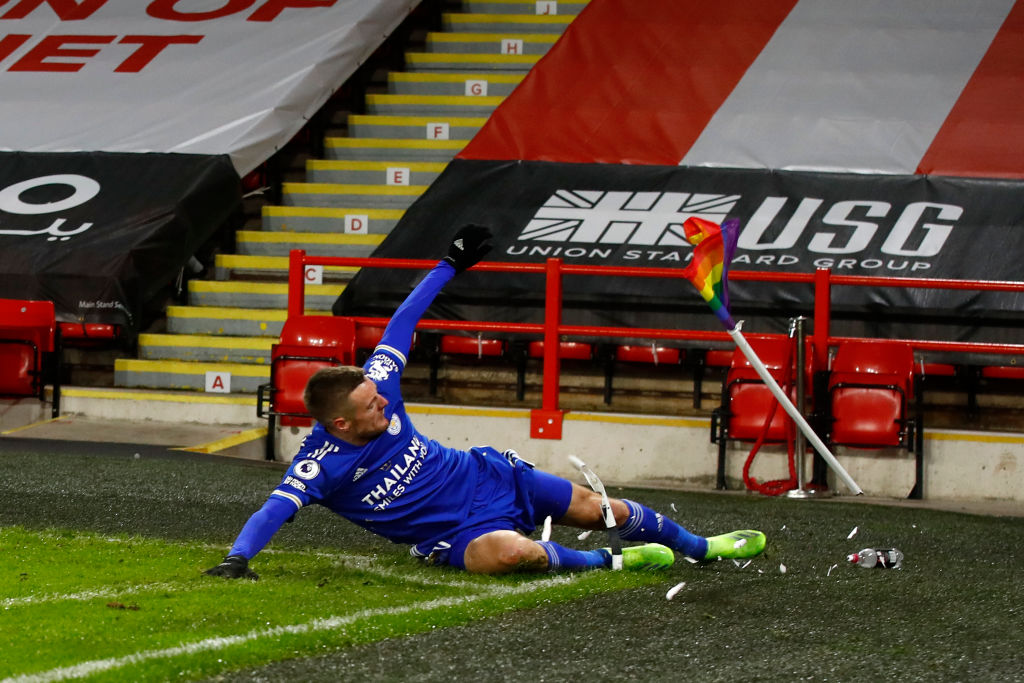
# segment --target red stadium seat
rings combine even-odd
[[[517,400],[523,400],[525,395],[525,383],[526,363],[527,359],[542,359],[544,354],[544,342],[540,340],[535,340],[527,343],[525,351],[518,354],[517,375],[517,383],[516,396]],[[558,356],[559,360],[582,361],[591,361],[594,355],[593,346],[588,343],[568,341],[559,341],[558,346]]]
[[[717,488],[725,489],[725,463],[728,440],[770,443],[787,443],[792,436],[794,427],[791,420],[744,354],[738,347],[732,352],[730,366],[722,388],[721,405],[712,413],[711,428],[711,442],[718,444]],[[795,366],[796,357],[793,339],[784,336],[749,339],[749,343],[772,377],[783,388],[789,387],[789,397],[795,400],[797,374]],[[806,365],[801,375],[806,387],[810,386],[813,375],[812,354],[806,354]]]
[[[500,357],[505,351],[505,342],[497,339],[486,339],[479,333],[474,337],[469,337],[454,335],[443,335],[440,340],[440,353],[445,354],[475,356],[479,359],[486,357]]]
[[[607,406],[611,404],[613,393],[613,377],[616,363],[621,362],[636,364],[644,364],[668,366],[679,365],[686,354],[678,348],[659,346],[653,340],[650,344],[634,345],[617,345],[605,362],[605,374],[604,401]]]
[[[488,358],[500,358],[505,355],[507,348],[506,342],[500,339],[486,338],[479,332],[474,336],[450,335],[442,335],[434,348],[430,353],[430,360],[428,392],[432,395],[437,395],[438,375],[442,360],[442,356],[473,358],[479,361]]]
[[[268,417],[267,458],[274,459],[274,425],[304,427],[313,423],[302,398],[308,378],[324,367],[355,364],[356,354],[356,325],[350,318],[327,316],[295,316],[287,319],[281,333],[280,342],[272,346],[270,382],[259,387],[257,406],[258,417]]]
[[[52,417],[59,417],[60,387],[60,358],[58,334],[54,304],[50,301],[27,301],[7,299],[0,299],[0,395],[15,397],[34,396],[45,401],[45,378],[49,359],[54,358],[52,374],[53,378]]]
[[[61,343],[63,347],[92,348],[107,346],[121,339],[121,327],[117,325],[96,323],[81,323],[59,322]]]
[[[829,383],[832,420],[831,439],[833,443],[862,447],[906,446],[909,401],[913,391],[914,360],[911,346],[883,341],[859,341],[840,344],[832,364]]]
[[[839,346],[832,364],[828,383],[831,419],[830,440],[833,444],[864,448],[900,447],[915,453],[916,469],[915,484],[908,497],[918,498],[922,497],[923,455],[923,431],[920,409],[915,420],[911,416],[911,403],[914,399],[914,385],[915,363],[912,349],[909,345],[882,340],[844,342]]]

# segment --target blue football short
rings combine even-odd
[[[556,522],[566,514],[572,497],[572,483],[566,479],[535,469],[524,461],[515,459],[511,468],[493,458],[506,458],[502,453],[490,448],[472,449],[487,457],[486,482],[479,486],[467,521],[441,539],[417,545],[412,550],[413,555],[426,558],[434,564],[447,564],[464,570],[464,552],[472,540],[489,532],[500,530],[514,530],[529,534],[549,516]]]

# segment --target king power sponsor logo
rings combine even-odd
[[[591,261],[632,261],[645,263],[686,262],[692,257],[692,248],[686,239],[682,224],[692,216],[720,223],[728,216],[740,217],[742,227],[733,264],[743,265],[799,267],[804,264],[841,270],[925,271],[931,267],[930,259],[940,254],[964,211],[959,205],[930,202],[911,202],[901,206],[886,201],[842,200],[830,203],[819,198],[764,197],[752,212],[736,211],[744,197],[737,194],[711,194],[676,192],[557,190],[538,210],[505,253],[521,257],[558,257]]]

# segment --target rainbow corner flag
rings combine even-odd
[[[736,327],[729,310],[728,283],[728,268],[735,252],[739,230],[739,222],[736,218],[725,221],[721,226],[705,219],[690,217],[685,222],[683,226],[687,240],[694,245],[693,257],[685,269],[683,274],[696,288],[725,328],[730,331]]]

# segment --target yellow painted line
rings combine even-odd
[[[1,432],[0,435],[7,435],[16,433],[21,431],[51,423],[66,420],[66,416],[59,416],[61,417],[52,418],[35,422],[17,427],[11,428]]]
[[[422,126],[433,123],[448,123],[452,126],[463,126],[467,127],[480,126],[487,122],[487,117],[453,117],[441,115],[431,116],[400,116],[378,115],[349,115],[348,120],[350,126],[359,124],[368,125],[401,126],[413,125]]]
[[[493,33],[471,32],[429,32],[427,36],[427,41],[441,43],[472,42],[476,43],[483,42],[492,42],[500,45],[503,39],[521,40],[532,43],[547,43],[552,44],[560,38],[559,34],[545,33]]]
[[[497,54],[461,53],[457,54],[449,53],[422,53],[406,52],[405,57],[407,63],[416,64],[455,63],[478,64],[482,63],[505,64],[516,64],[533,65],[541,59],[542,55],[511,55]]]
[[[217,453],[232,447],[260,439],[265,437],[268,431],[266,427],[260,427],[241,432],[237,434],[193,447],[173,448],[173,450],[210,454]]]
[[[154,372],[179,375],[198,375],[210,371],[226,372],[236,375],[246,377],[269,378],[269,366],[234,363],[194,362],[166,360],[115,359],[115,370],[130,372]]]
[[[962,441],[982,443],[997,443],[1024,444],[1024,435],[970,433],[964,432],[934,432],[930,430],[925,430],[925,438],[929,440],[944,441]]]
[[[243,350],[268,351],[277,340],[270,337],[234,337],[207,335],[164,334],[139,334],[138,339],[139,346],[150,347],[196,347]]]
[[[463,83],[467,80],[483,80],[489,83],[511,83],[518,84],[526,77],[522,74],[465,73],[432,73],[410,72],[389,72],[389,81],[396,82],[420,82]]]
[[[175,393],[143,390],[109,389],[62,388],[62,395],[66,397],[88,398],[116,400],[173,402],[255,406],[257,401],[255,396],[228,395],[207,393],[185,392]]]
[[[356,194],[390,196],[410,196],[419,195],[426,191],[427,186],[353,185],[349,184],[292,182],[281,184],[284,192],[294,194]]]
[[[492,409],[455,406],[442,406],[430,404],[418,404],[416,405],[407,405],[407,411],[411,413],[432,415],[453,415],[479,417],[492,417],[522,419],[530,417],[530,410],[514,409]]]
[[[460,150],[468,143],[464,140],[401,139],[387,138],[350,138],[330,137],[325,139],[325,146],[329,148],[372,148],[405,149]]]
[[[710,423],[710,418],[668,418],[627,415],[608,415],[593,413],[587,413],[567,412],[564,420],[578,421],[599,422],[618,424],[626,424],[652,426],[685,427],[706,429]]]
[[[219,254],[214,257],[216,267],[241,269],[276,270],[288,271],[289,266],[289,256],[263,256],[228,254]],[[327,266],[324,271],[333,273],[356,272],[359,267],[341,266]]]
[[[543,24],[558,24],[567,25],[576,17],[572,15],[547,15],[484,13],[443,13],[443,20],[452,24],[485,23]]]
[[[168,306],[166,310],[167,317],[194,319],[207,319],[211,318],[222,319],[268,321],[284,321],[287,317],[287,309],[253,309],[230,307],[182,306]]]
[[[291,243],[346,245],[379,245],[384,239],[386,235],[362,234],[273,232],[239,230],[236,234],[238,241],[243,242],[272,244]]]
[[[403,217],[406,210],[398,209],[377,209],[312,207],[274,206],[263,206],[261,214],[265,216],[288,217],[317,217],[343,219],[345,216],[354,214],[365,215],[370,219],[392,219],[397,220]]]
[[[449,165],[444,162],[418,162],[412,161],[408,162],[386,161],[359,161],[311,159],[307,161],[307,169],[314,170],[343,170],[366,171],[379,171],[384,172],[391,168],[400,167],[414,171],[441,172]]]
[[[283,282],[225,281],[200,281],[194,280],[189,282],[189,291],[199,293],[237,293],[275,295],[288,295],[288,284]],[[345,284],[336,284],[316,285],[306,284],[304,289],[307,295],[320,295],[324,296],[339,295],[345,288]]]
[[[453,95],[425,95],[385,94],[376,95],[372,94],[366,96],[367,104],[378,104],[411,105],[420,104],[438,106],[496,106],[505,100],[505,96],[475,96]]]

